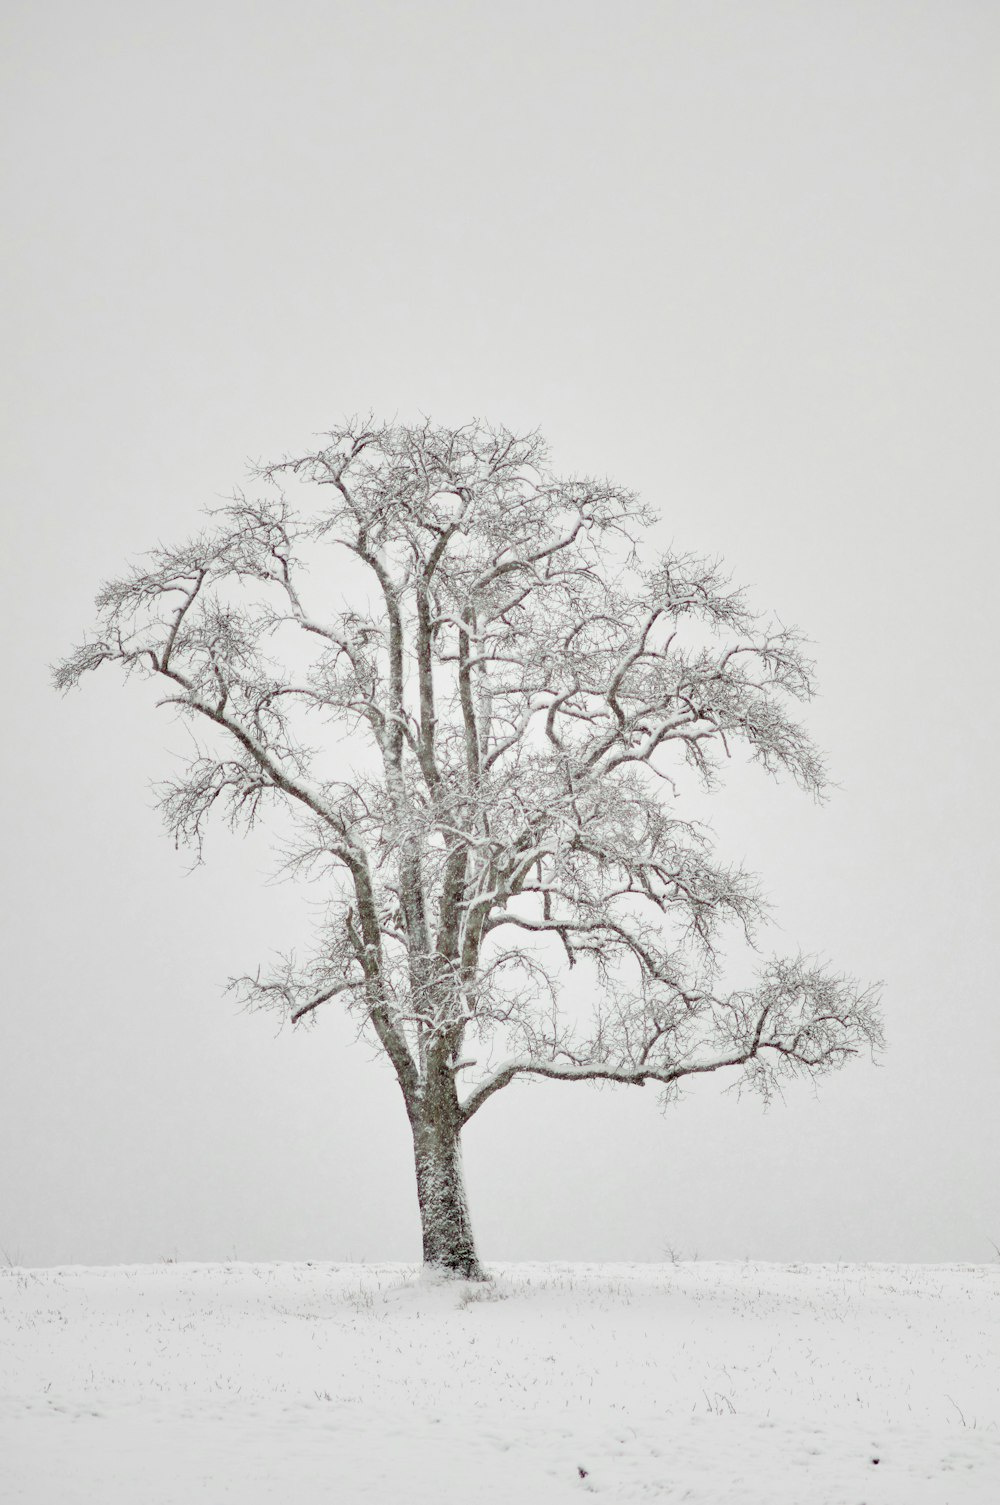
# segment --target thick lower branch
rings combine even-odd
[[[650,1081],[669,1086],[686,1076],[711,1073],[721,1069],[748,1064],[764,1047],[755,1041],[746,1051],[708,1062],[674,1066],[666,1070],[647,1067],[618,1067],[597,1063],[565,1063],[550,1061],[516,1060],[504,1063],[491,1076],[474,1088],[461,1107],[463,1123],[468,1121],[489,1098],[519,1076],[532,1075],[560,1081],[600,1080],[625,1085],[643,1086]]]

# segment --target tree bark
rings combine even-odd
[[[411,1115],[418,1199],[421,1221],[424,1264],[429,1268],[459,1278],[482,1280],[486,1278],[476,1251],[463,1176],[458,1105],[451,1074],[436,1092],[425,1090],[419,1110]]]

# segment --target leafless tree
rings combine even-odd
[[[685,767],[712,788],[724,758],[741,753],[817,794],[825,787],[823,760],[790,710],[811,695],[811,668],[797,634],[756,615],[711,562],[671,552],[655,560],[638,546],[651,515],[629,491],[603,481],[556,479],[540,439],[477,422],[458,429],[351,422],[330,432],[317,452],[254,469],[254,491],[213,512],[208,529],[177,550],[161,547],[99,593],[97,631],[54,672],[62,689],[108,661],[159,681],[167,704],[206,732],[182,777],[161,792],[163,813],[176,839],[198,845],[210,811],[249,827],[267,805],[292,814],[291,866],[323,879],[327,903],[314,955],[234,982],[249,1006],[276,1006],[297,1024],[337,998],[355,1013],[393,1065],[412,1132],[425,1262],[471,1278],[481,1274],[463,1185],[459,1134],[492,1095],[520,1077],[660,1085],[670,1095],[684,1077],[721,1071],[768,1094],[783,1073],[823,1074],[880,1041],[876,995],[801,957],[765,961],[752,985],[723,987],[719,934],[731,922],[752,942],[765,915],[753,876],[715,860],[707,831],[677,811]],[[295,509],[283,487],[308,482],[315,505]]]

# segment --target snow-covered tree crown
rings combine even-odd
[[[425,1093],[436,1071],[475,1073],[469,1041],[503,1052],[478,1068],[461,1104],[463,1120],[516,1075],[660,1082],[670,1091],[683,1076],[732,1066],[766,1094],[782,1071],[822,1072],[881,1040],[874,994],[801,958],[770,961],[747,990],[718,992],[719,927],[734,920],[751,940],[763,916],[754,878],[715,859],[705,831],[678,813],[676,770],[690,764],[710,788],[722,761],[737,749],[816,794],[825,786],[824,762],[792,711],[812,693],[811,667],[798,634],[760,618],[710,561],[670,552],[653,561],[639,547],[650,515],[630,492],[607,482],[556,479],[540,439],[478,422],[459,428],[346,423],[314,453],[254,469],[255,490],[213,514],[210,528],[180,549],[157,548],[138,569],[100,591],[98,631],[55,671],[62,689],[108,660],[167,684],[167,702],[214,733],[161,799],[175,839],[198,844],[210,810],[251,825],[266,802],[278,801],[296,816],[293,866],[328,878],[330,899],[314,956],[237,982],[248,1004],[280,1006],[297,1022],[337,996],[359,1011],[392,1061],[409,1105]],[[586,982],[567,1007],[561,982],[579,962]],[[283,488],[305,481],[314,505],[298,511]],[[361,737],[369,755],[350,758]]]

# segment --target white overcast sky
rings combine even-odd
[[[212,1258],[417,1258],[419,1247],[408,1132],[395,1083],[334,1014],[305,1035],[235,1011],[221,984],[303,934],[295,893],[263,884],[267,847],[216,835],[198,872],[163,837],[147,786],[168,770],[178,734],[138,687],[97,675],[66,700],[49,689],[47,666],[82,636],[99,582],[157,541],[175,541],[243,477],[247,457],[275,458],[351,411],[543,428],[560,470],[612,475],[659,508],[659,541],[720,554],[757,600],[815,639],[822,693],[809,715],[841,787],[828,805],[744,775],[715,805],[721,846],[762,873],[783,925],[775,944],[816,952],[863,978],[884,978],[889,1048],[879,1069],[863,1062],[764,1111],[706,1081],[663,1115],[651,1090],[516,1086],[489,1103],[465,1136],[472,1213],[485,1259],[662,1257],[983,1260],[1000,1237],[997,738],[998,198],[1000,11],[991,1],[495,0],[243,0],[152,3],[8,3],[1,100],[10,152],[4,206],[4,969],[0,1029],[0,1249],[26,1263]]]

